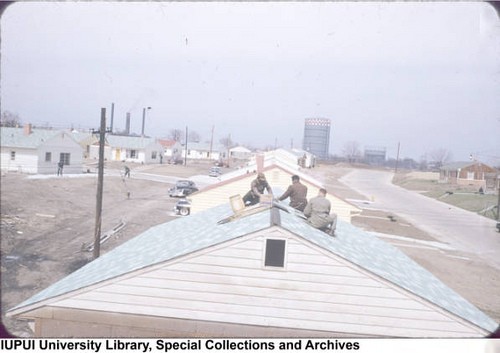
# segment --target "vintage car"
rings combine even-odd
[[[178,200],[174,207],[174,209],[175,213],[184,216],[190,215],[191,201],[185,198]]]
[[[168,193],[170,197],[184,197],[191,194],[192,193],[198,191],[198,189],[193,181],[187,180],[178,180],[175,185],[175,186],[169,189]]]
[[[210,169],[209,174],[210,177],[219,177],[222,173],[222,171],[220,167],[215,166]]]

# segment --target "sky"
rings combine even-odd
[[[114,130],[124,130],[127,111],[131,113],[131,131],[140,134],[143,110],[147,106],[145,134],[160,138],[168,137],[172,129],[196,131],[204,141],[209,141],[213,127],[215,141],[230,136],[235,143],[262,148],[269,146],[302,148],[305,118],[331,118],[330,153],[341,156],[346,145],[356,142],[362,151],[365,147],[386,147],[388,158],[396,158],[399,143],[400,158],[431,159],[436,150],[448,150],[455,162],[473,158],[500,166],[500,21],[492,6],[479,2],[205,2],[46,2],[16,3],[7,7],[1,18],[1,110],[18,114],[23,123],[90,129],[99,127],[101,108],[107,108],[108,126],[114,102]]]

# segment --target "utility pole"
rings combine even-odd
[[[184,165],[187,166],[187,162],[188,146],[188,126],[186,126],[185,141],[185,160]]]
[[[113,129],[114,117],[114,103],[112,103],[111,107],[111,111],[110,126],[110,130],[111,134],[113,133]]]
[[[497,174],[497,191],[498,195],[497,212],[497,221],[500,222],[500,174]]]
[[[102,222],[102,209],[103,187],[104,156],[104,145],[106,129],[106,109],[101,107],[101,120],[99,134],[99,150],[98,173],[98,181],[96,201],[96,213],[95,228],[94,241],[93,258],[96,259],[100,256],[101,224]]]
[[[209,158],[211,158],[212,154],[213,143],[214,131],[214,124],[212,127],[211,133],[210,148],[209,154]]]
[[[399,159],[400,149],[400,142],[398,142],[397,156],[396,160],[395,169],[395,174],[397,174],[398,166]]]

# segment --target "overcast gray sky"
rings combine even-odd
[[[25,123],[98,128],[101,106],[110,109],[115,102],[114,128],[124,129],[126,112],[132,113],[132,131],[140,133],[143,107],[152,106],[147,115],[146,134],[164,138],[172,128],[195,130],[207,141],[213,125],[217,139],[230,135],[234,141],[258,147],[270,145],[301,147],[305,118],[322,117],[332,120],[330,152],[340,155],[347,141],[356,141],[361,146],[384,146],[390,157],[396,157],[397,145],[401,142],[401,157],[411,157],[417,160],[439,148],[451,150],[454,160],[468,160],[471,152],[475,158],[500,164],[500,23],[494,9],[488,4],[476,2],[414,3],[304,2],[255,3],[210,2],[206,3],[152,2],[135,3],[91,2],[29,2],[10,5],[1,18],[1,109],[17,113]]]

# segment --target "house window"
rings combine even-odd
[[[467,179],[470,180],[474,180],[475,173],[473,172],[467,172]]]
[[[70,153],[60,153],[60,161],[63,162],[63,165],[70,165]]]
[[[137,150],[127,150],[127,158],[136,159],[138,158],[138,155]]]
[[[266,242],[265,257],[265,261],[264,265],[267,267],[276,267],[283,268],[285,263],[285,251],[286,241],[278,239],[267,239]]]
[[[157,157],[157,151],[152,151],[151,157],[152,159],[156,159]]]
[[[45,162],[51,162],[51,152],[46,152],[45,155]]]
[[[10,160],[13,160],[14,161],[16,156],[16,152],[15,151],[11,151],[10,156]]]

